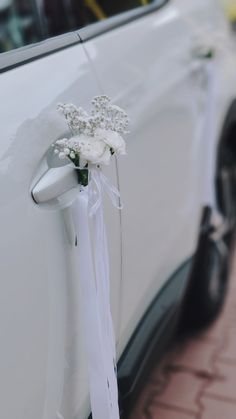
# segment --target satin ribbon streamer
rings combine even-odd
[[[86,187],[81,187],[77,198],[73,205],[73,211],[74,219],[78,241],[78,247],[79,279],[80,279],[82,295],[82,312],[87,353],[90,390],[90,399],[93,419],[119,419],[118,392],[116,370],[116,359],[115,340],[110,305],[110,295],[109,262],[107,242],[104,219],[103,202],[103,193],[107,193],[115,207],[120,209],[120,196],[119,192],[108,180],[99,169],[90,168],[90,184]]]

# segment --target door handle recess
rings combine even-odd
[[[71,166],[65,166],[54,168],[49,169],[39,180],[34,186],[31,192],[33,200],[38,204],[44,204],[50,202],[73,189],[78,187],[78,179],[76,171]]]

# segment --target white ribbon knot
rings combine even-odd
[[[100,168],[90,168],[90,181],[88,186],[89,192],[89,214],[91,218],[98,210],[102,204],[103,198],[103,192],[105,192],[109,197],[114,207],[121,210],[123,206],[120,202],[120,194],[118,190],[109,180],[102,172]]]

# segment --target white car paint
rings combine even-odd
[[[122,212],[123,232],[123,273],[122,286],[121,329],[119,343],[119,354],[123,351],[134,329],[143,315],[143,310],[149,306],[153,298],[173,272],[194,252],[199,224],[199,218],[203,202],[203,191],[205,179],[205,139],[201,134],[197,139],[195,134],[206,113],[206,87],[202,79],[206,64],[196,59],[193,54],[194,48],[207,46],[212,42],[217,54],[217,70],[222,78],[219,91],[220,95],[217,110],[220,123],[218,134],[229,102],[235,92],[232,87],[235,83],[235,76],[232,71],[226,79],[228,73],[234,59],[229,46],[230,40],[227,30],[227,26],[214,1],[201,1],[177,0],[169,3],[161,9],[118,29],[88,41],[84,45],[94,67],[104,92],[128,111],[132,121],[130,137],[128,139],[128,158],[119,160],[119,173],[121,194],[126,206]],[[218,44],[218,35],[223,36],[223,51]],[[198,102],[200,107],[199,114],[196,118],[194,106]]]
[[[153,298],[176,268],[194,252],[199,221],[204,174],[201,170],[204,152],[204,138],[195,152],[194,135],[197,126],[193,113],[193,104],[204,96],[204,87],[194,75],[191,53],[196,41],[196,31],[214,34],[216,26],[224,36],[224,48],[214,45],[218,52],[218,65],[220,80],[217,126],[219,134],[227,107],[236,95],[235,61],[231,47],[231,38],[226,23],[212,0],[172,0],[165,7],[97,37],[81,45],[77,45],[0,74],[1,105],[0,180],[0,232],[1,269],[0,292],[0,373],[1,417],[5,419],[55,419],[58,411],[66,419],[86,419],[89,412],[89,398],[82,330],[80,326],[79,299],[79,279],[77,275],[73,230],[70,226],[70,206],[62,210],[57,206],[38,206],[33,202],[30,193],[33,186],[47,167],[45,156],[52,142],[62,136],[66,129],[64,122],[56,113],[57,102],[69,102],[88,107],[92,97],[103,92],[111,96],[113,101],[126,109],[131,118],[131,132],[128,138],[128,157],[119,160],[118,173],[115,161],[105,171],[114,184],[119,184],[125,205],[122,215],[122,241],[119,213],[106,201],[106,214],[111,263],[111,291],[112,309],[116,330],[118,352],[120,356],[137,324]]]

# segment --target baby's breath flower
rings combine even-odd
[[[75,165],[80,165],[80,167],[86,167],[88,163],[97,164],[109,164],[112,154],[126,154],[126,146],[122,134],[127,133],[129,119],[126,113],[119,107],[111,104],[110,98],[105,95],[95,97],[92,101],[92,109],[89,115],[83,108],[70,104],[59,104],[58,109],[65,117],[68,126],[72,133],[71,138],[63,138],[56,141],[54,145],[54,152],[62,159],[67,157],[73,161]]]
[[[66,156],[67,154],[67,157],[70,153],[70,149],[68,148],[64,148],[64,152]]]
[[[68,138],[62,138],[64,139],[60,139],[56,141],[56,145],[60,146],[61,147],[65,146],[68,140],[66,139]]]

